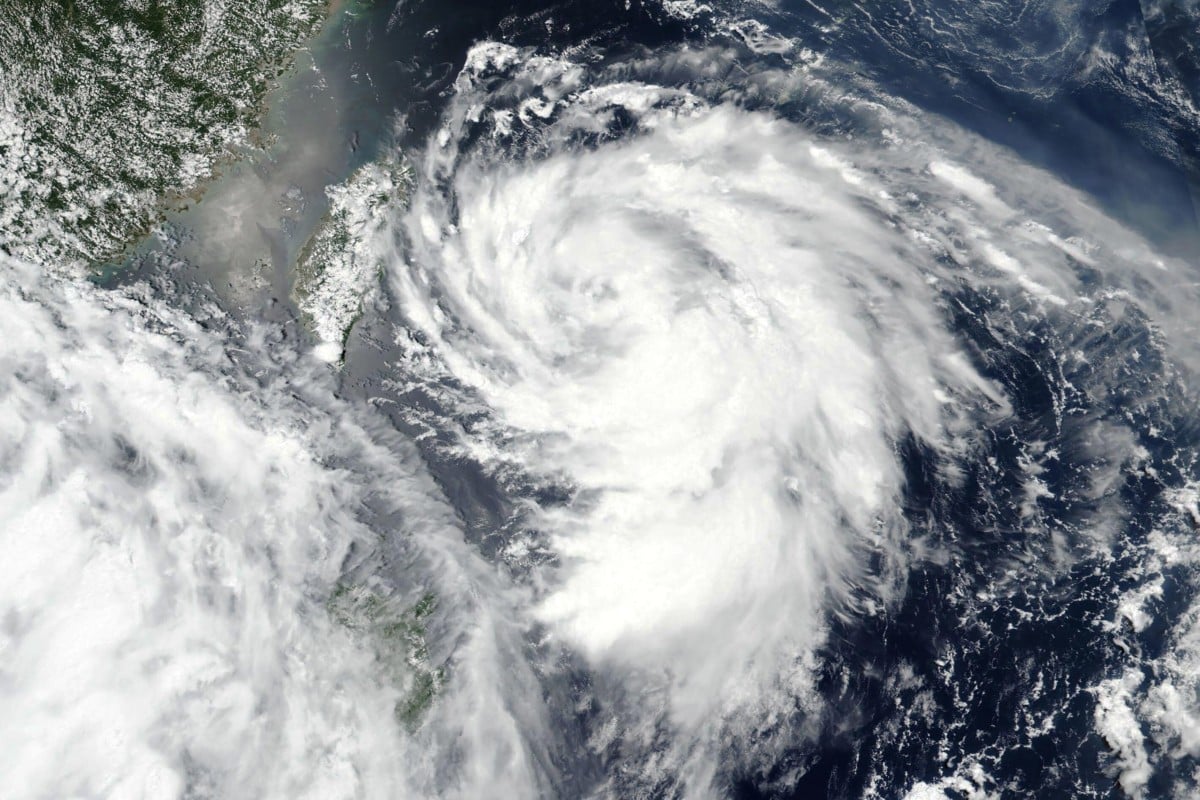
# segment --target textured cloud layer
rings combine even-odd
[[[905,104],[848,100],[820,67],[752,74],[715,87],[734,57],[720,50],[684,51],[598,70],[490,43],[473,50],[442,129],[424,154],[415,197],[396,227],[400,248],[390,277],[408,326],[400,332],[443,395],[455,384],[477,421],[462,433],[460,452],[508,471],[558,480],[570,487],[568,502],[537,502],[527,525],[551,555],[551,567],[536,570],[537,599],[530,614],[596,668],[646,690],[646,713],[676,731],[670,756],[651,762],[702,794],[726,739],[769,729],[798,708],[811,708],[812,660],[830,615],[871,614],[889,605],[920,542],[904,517],[903,445],[912,440],[936,455],[945,485],[953,485],[979,430],[1009,417],[1012,407],[951,330],[959,292],[987,293],[1024,318],[1074,331],[1098,299],[1131,287],[1172,326],[1183,265],[1168,263],[1053,178]],[[776,114],[745,109],[805,93],[807,103],[848,124],[855,136],[823,137]],[[1053,496],[1030,466],[1021,513],[1033,523],[1040,499]],[[531,551],[530,538],[517,538],[506,554],[517,564]],[[743,100],[741,107],[711,100],[711,94]]]

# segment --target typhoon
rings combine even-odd
[[[830,798],[932,800],[1033,797],[1188,798],[1200,790],[1200,396],[1199,194],[1200,9],[1193,3],[804,3],[777,4],[611,3],[447,7],[386,2],[333,4],[316,33],[313,3],[265,4],[293,21],[245,20],[213,2],[151,4],[162,14],[96,2],[54,46],[86,66],[69,43],[160,52],[171,7],[204,35],[163,40],[197,58],[274,25],[273,47],[309,36],[273,85],[227,68],[220,79],[263,107],[258,130],[176,137],[137,196],[61,191],[108,174],[50,135],[53,111],[92,96],[68,81],[53,104],[30,105],[34,52],[0,82],[0,221],[0,459],[0,796],[19,798]],[[130,137],[149,154],[162,142],[120,128],[138,98],[112,94],[119,115],[94,106],[95,148]],[[180,80],[183,61],[137,61],[138,80]],[[170,124],[187,126],[182,88]]]

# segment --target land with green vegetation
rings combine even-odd
[[[329,11],[329,0],[6,0],[0,7],[0,251],[45,264],[91,264],[114,258],[151,227],[167,205],[197,191],[223,156],[253,137],[264,96],[298,47],[315,32]]]
[[[398,601],[369,586],[343,584],[338,587],[328,601],[329,612],[334,620],[348,629],[373,649],[382,673],[401,695],[394,708],[397,721],[410,733],[419,727],[426,713],[444,686],[446,675],[443,667],[431,664],[427,640],[427,625],[437,608],[435,595],[427,594],[407,609]]]
[[[307,325],[319,342],[318,353],[330,361],[340,361],[351,328],[362,312],[364,300],[377,283],[385,260],[378,247],[389,242],[385,234],[396,204],[403,201],[410,191],[412,178],[407,164],[397,157],[387,156],[360,168],[344,182],[327,188],[329,212],[300,255],[296,268],[295,298]]]

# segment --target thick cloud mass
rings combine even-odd
[[[325,344],[308,353],[294,323],[236,322],[189,295],[190,314],[142,284],[107,290],[0,259],[0,793],[20,797],[724,797],[745,785],[783,797],[826,767],[827,789],[874,797],[1003,796],[1002,758],[1066,731],[1040,774],[1048,786],[1077,749],[1109,759],[1090,771],[1137,797],[1197,751],[1197,606],[1188,611],[1197,496],[1190,474],[1186,377],[1198,367],[1192,274],[1047,172],[766,29],[710,10],[729,45],[558,57],[486,41],[470,49],[429,139],[380,157],[393,173],[345,183],[334,194],[371,224],[343,223],[321,243],[353,271],[353,291],[309,292],[302,302]],[[345,340],[377,264],[384,283]],[[1160,651],[1129,645],[1157,624],[1167,628]],[[1175,618],[1154,619],[1164,596],[1179,605]]]
[[[353,411],[331,399],[317,363],[282,349],[275,364],[263,357],[272,348],[252,329],[238,348],[225,336],[242,337],[218,318],[209,330],[138,289],[105,292],[5,259],[0,274],[0,542],[8,554],[0,565],[0,776],[6,797],[391,797],[425,794],[478,797],[490,786],[521,795],[536,786],[518,730],[534,733],[539,721],[501,698],[532,693],[527,672],[517,665],[498,675],[496,660],[513,661],[514,635],[492,579],[462,547],[461,534],[406,443],[361,425]],[[444,647],[422,657],[403,608],[424,593],[437,612],[423,618],[455,643],[454,690],[438,706],[447,721],[428,725],[438,762],[421,758],[396,714],[412,705],[427,659],[448,660]],[[366,598],[362,602],[336,605],[337,596]]]
[[[387,690],[378,684],[363,653],[325,620],[320,604],[353,540],[365,533],[352,516],[352,490],[315,459],[298,409],[265,398],[247,399],[218,374],[224,353],[212,336],[179,315],[154,312],[135,299],[101,295],[64,281],[36,278],[30,268],[5,260],[0,288],[0,335],[3,339],[0,525],[6,556],[0,568],[4,678],[1,690],[4,783],[19,796],[173,796],[197,784],[223,796],[332,796],[359,788],[387,797],[401,776],[386,754],[398,745],[388,719]]]
[[[459,453],[499,469],[566,482],[569,502],[535,502],[527,522],[551,561],[536,570],[537,598],[529,614],[593,665],[661,698],[630,715],[667,722],[676,735],[665,763],[693,793],[704,794],[729,739],[778,728],[780,708],[814,708],[812,664],[831,616],[871,615],[890,607],[913,559],[931,556],[904,515],[906,480],[900,451],[911,442],[933,454],[940,485],[955,486],[988,428],[1012,416],[1010,400],[951,330],[963,294],[993,295],[1027,320],[1075,329],[1106,292],[1132,285],[1170,321],[1178,269],[1052,178],[948,124],[894,101],[891,106],[836,97],[821,72],[750,75],[741,91],[760,99],[806,91],[854,119],[855,139],[826,139],[776,114],[711,101],[682,85],[652,83],[651,76],[690,76],[701,88],[729,54],[684,52],[592,74],[579,65],[485,43],[472,52],[443,127],[427,150],[417,193],[398,225],[391,282],[407,324],[398,341],[419,344],[404,369],[427,369],[430,382],[461,387],[462,407],[491,420],[461,431]],[[1032,523],[1046,488],[1030,460],[1020,513]],[[518,536],[501,556],[526,564],[532,541]],[[1096,429],[1094,456],[1125,458]],[[1111,480],[1098,473],[1085,497],[1101,498]],[[782,741],[803,735],[800,721]]]
[[[507,424],[536,435],[524,456],[528,470],[569,476],[581,492],[569,508],[552,510],[543,520],[564,563],[562,578],[545,596],[536,612],[593,657],[671,669],[680,688],[680,713],[702,716],[751,686],[776,680],[820,636],[822,611],[867,577],[858,564],[877,548],[894,557],[905,526],[898,517],[901,476],[894,447],[898,438],[912,431],[935,446],[943,443],[942,404],[953,394],[973,394],[982,383],[947,337],[920,273],[905,266],[917,253],[901,232],[884,224],[879,210],[858,205],[863,181],[817,143],[770,117],[718,108],[664,116],[653,132],[634,141],[553,156],[533,164],[462,170],[456,178],[459,221],[447,232],[432,199],[419,200],[410,216],[419,274],[440,291],[436,309],[405,275],[406,301],[431,320],[424,332],[444,342],[447,363]]]

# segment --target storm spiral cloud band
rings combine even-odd
[[[1193,797],[1200,772],[1200,567],[1197,401],[1200,10],[1194,2],[1078,3],[522,3],[506,8],[261,0],[257,16],[216,0],[114,10],[82,0],[69,21],[3,21],[0,42],[14,47],[0,87],[0,543],[0,795],[16,798],[826,798]],[[144,131],[120,136],[116,110],[86,137],[56,115],[95,104],[86,81],[46,76],[76,61]],[[246,73],[244,49],[256,42],[275,73]],[[172,85],[203,54],[209,72]],[[106,76],[121,63],[130,96]]]

